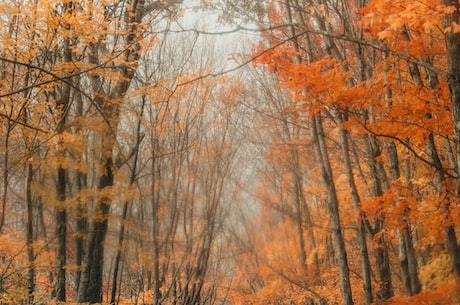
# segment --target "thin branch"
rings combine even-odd
[[[416,152],[414,148],[405,141],[396,136],[390,135],[388,134],[378,133],[370,129],[366,123],[361,123],[361,126],[367,131],[373,135],[377,137],[379,137],[391,139],[401,144],[411,152],[416,158],[420,160],[424,163],[436,169],[436,167],[433,163]],[[447,176],[453,179],[457,179],[459,177],[458,176],[451,174],[448,173],[447,170],[454,170],[451,168],[444,168],[444,171]]]
[[[9,116],[2,113],[0,113],[0,117],[3,117],[10,121],[14,123],[25,127],[42,133],[49,134],[49,131],[44,130],[38,127],[34,126],[31,125],[20,121],[12,118]]]
[[[183,86],[210,77],[215,77],[234,72],[244,67],[269,52],[297,38],[306,34],[314,34],[328,37],[339,40],[351,42],[364,46],[366,46],[389,54],[398,58],[425,68],[446,80],[448,79],[448,73],[441,70],[423,60],[418,59],[402,53],[392,50],[385,45],[375,42],[357,38],[342,34],[336,34],[325,31],[308,29],[294,35],[275,44],[236,66],[219,72],[205,74],[177,85],[177,87]],[[219,32],[208,32],[194,29],[186,30],[182,30],[208,35],[220,35],[234,33],[240,31],[262,32],[284,27],[289,25],[279,25],[281,26],[257,30],[241,27],[239,26],[230,30]]]

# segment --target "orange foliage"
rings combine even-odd
[[[420,293],[413,296],[408,297],[400,296],[396,296],[387,301],[378,304],[393,305],[447,305],[458,304],[460,300],[460,285],[452,284],[445,284],[435,290],[425,290]]]
[[[359,13],[351,17],[357,32],[363,30],[362,38],[348,29],[344,30],[341,25],[351,21],[339,14],[333,16],[334,10],[314,3],[304,9],[312,14],[328,15],[329,31],[322,37],[317,29],[318,24],[309,25],[310,16],[306,16],[299,27],[294,27],[290,34],[305,31],[308,38],[318,40],[315,45],[328,44],[327,39],[331,36],[337,46],[344,47],[340,56],[332,57],[333,52],[309,47],[302,36],[292,38],[291,42],[279,45],[288,32],[277,29],[264,36],[265,40],[254,49],[258,56],[254,63],[265,72],[276,75],[278,89],[286,91],[286,99],[292,103],[284,108],[298,123],[314,115],[323,115],[326,132],[330,140],[330,155],[345,225],[355,225],[356,220],[361,221],[361,211],[369,220],[382,219],[383,229],[372,236],[376,240],[385,235],[385,246],[369,240],[370,247],[398,247],[397,232],[409,224],[413,234],[417,234],[417,250],[424,253],[429,252],[430,247],[445,242],[444,228],[458,224],[458,206],[450,195],[455,193],[455,180],[444,176],[441,182],[442,195],[436,182],[440,174],[433,167],[432,153],[427,146],[434,145],[443,169],[450,174],[457,175],[451,169],[449,142],[453,135],[453,126],[448,85],[445,78],[446,64],[444,32],[458,30],[457,24],[443,26],[443,16],[454,8],[441,5],[436,0],[408,1],[371,0],[366,7],[357,9]],[[361,200],[357,211],[353,210],[348,182],[344,175],[345,169],[336,149],[339,128],[343,128],[351,133],[355,151],[362,154],[352,161],[357,187]],[[362,135],[369,135],[377,139],[375,162],[382,166],[388,177],[376,177],[384,193],[376,197],[372,189],[368,156],[362,153],[365,148]],[[440,300],[442,293],[452,293],[455,288],[443,280],[442,292],[428,290],[411,298],[392,298],[387,304],[415,304],[425,297],[438,304],[454,303],[456,296]],[[278,174],[286,179],[279,182],[278,188],[268,187],[262,191],[261,201],[271,208],[276,208],[291,197],[282,194],[292,183],[292,177]],[[398,156],[397,164],[401,176],[392,182],[385,149],[387,143],[395,144]],[[310,162],[311,167],[302,171],[308,178],[304,190],[309,193],[309,198],[321,198],[319,189],[313,196],[310,191],[316,189],[314,179],[318,172]],[[271,13],[269,20],[275,23],[286,14],[285,7],[272,7],[278,14]],[[351,245],[349,251],[355,253],[356,242],[354,233],[344,233]],[[345,113],[347,118],[338,128],[335,124],[337,113]],[[398,264],[398,254],[390,251],[392,263]],[[368,76],[357,73],[362,66],[369,69]],[[401,289],[399,279],[394,275],[395,289]],[[359,264],[351,257],[350,265],[359,268]],[[356,40],[362,53],[357,52],[358,47],[352,45]],[[308,135],[298,141],[309,142]],[[286,222],[275,223],[277,228]],[[294,8],[291,18],[296,18]],[[285,159],[289,156],[285,147]]]

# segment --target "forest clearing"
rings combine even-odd
[[[460,305],[460,2],[456,0],[11,0],[1,0],[0,13],[0,305],[65,304],[178,305]]]

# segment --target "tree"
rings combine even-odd
[[[0,248],[0,303],[28,304],[58,302],[200,305],[231,304],[311,304],[431,303],[450,304],[458,302],[459,254],[458,235],[459,159],[459,130],[458,37],[459,7],[455,1],[337,1],[321,0],[253,1],[241,0],[201,1],[207,14],[223,9],[219,21],[238,24],[220,34],[251,33],[250,50],[226,59],[227,45],[217,32],[190,27],[187,6],[178,1],[36,1],[8,0],[0,5],[0,106],[1,170],[0,243],[8,246]]]
[[[458,55],[460,51],[460,34],[457,28],[460,21],[459,3],[454,1],[443,1],[443,3],[451,12],[447,13],[445,17],[445,24],[447,25],[445,37],[446,41],[447,67],[447,81],[449,88],[452,113],[452,117],[454,128],[454,141],[457,154],[456,158],[459,163],[460,139],[460,132],[458,124],[460,120],[460,87],[459,83],[460,75],[460,62],[458,58]],[[447,245],[451,258],[454,272],[458,283],[458,279],[460,276],[460,249],[454,227],[451,225],[446,228]],[[450,203],[446,205],[447,213],[449,213]],[[457,196],[460,196],[460,186],[457,189]],[[458,174],[460,166],[457,164],[456,168]]]
[[[406,272],[409,279],[405,284],[410,294],[418,292],[417,267],[411,234],[412,230],[422,230],[425,235],[438,234],[421,228],[411,228],[410,223],[414,216],[416,198],[414,193],[403,191],[400,181],[398,153],[411,153],[424,164],[417,163],[417,170],[426,170],[440,177],[454,173],[443,160],[453,160],[449,155],[449,138],[453,130],[448,114],[446,83],[437,79],[446,77],[440,58],[446,55],[442,50],[444,33],[439,32],[444,14],[454,11],[452,7],[439,6],[426,2],[396,6],[386,1],[373,1],[368,4],[343,1],[336,3],[310,1],[301,3],[272,1],[266,5],[267,17],[258,19],[266,40],[255,51],[257,63],[264,65],[269,73],[277,75],[280,85],[291,92],[294,105],[290,109],[295,119],[304,115],[312,116],[322,110],[353,137],[363,134],[368,148],[368,155],[355,156],[357,167],[361,158],[370,164],[358,172],[364,179],[361,185],[351,192],[362,192],[365,204],[357,222],[364,223],[372,237],[371,242],[377,241],[375,254],[378,262],[374,267],[380,276],[378,298],[389,299],[393,294],[394,271],[390,270],[391,254],[389,244],[394,232],[394,226],[401,227],[405,235],[400,241],[402,272]],[[448,194],[451,183],[448,179],[441,183],[442,193],[432,188],[424,194],[423,204],[431,205],[431,200],[438,196],[444,207],[451,206]],[[450,212],[444,208],[438,219],[446,230],[448,248],[456,249],[455,229],[449,236],[449,221],[445,222],[441,218],[450,219]],[[437,155],[444,133],[446,151],[444,157]],[[348,168],[349,181],[353,181],[355,173]],[[312,40],[324,48],[311,48]],[[412,179],[409,175],[405,178],[412,189]],[[454,265],[456,260],[455,251],[450,251]],[[334,128],[328,128],[326,134],[334,134]],[[390,160],[389,165],[382,162],[384,156]],[[394,208],[399,210],[395,219],[392,212]],[[352,14],[357,9],[361,9],[361,15]],[[424,17],[420,19],[414,11],[420,12]],[[423,184],[414,187],[419,193]],[[292,49],[286,46],[286,42],[292,42]],[[372,187],[367,186],[366,179],[372,182]],[[332,163],[342,161],[336,157]],[[340,116],[349,117],[345,122]],[[341,195],[341,200],[348,200]]]

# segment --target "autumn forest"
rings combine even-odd
[[[241,305],[349,305],[392,304],[460,305],[460,2],[452,0],[0,0],[0,304]]]

